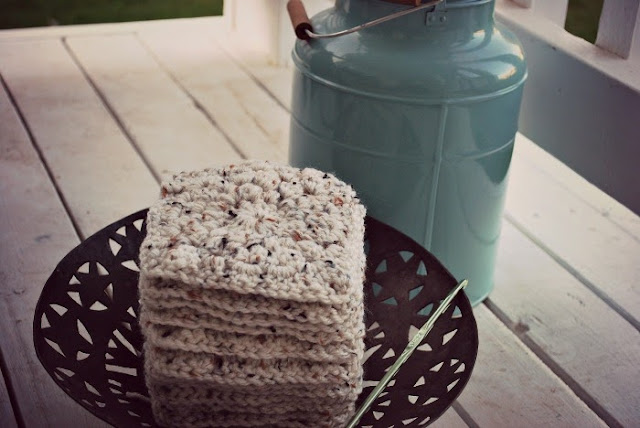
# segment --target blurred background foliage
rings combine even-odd
[[[40,26],[132,21],[218,15],[222,14],[223,0],[0,0],[0,28],[15,28]],[[603,0],[570,0],[567,16],[566,27],[568,31],[591,42],[595,41]]]
[[[132,21],[218,15],[222,15],[223,0],[0,0],[0,28],[15,28],[40,26]]]
[[[565,28],[571,33],[593,43],[596,40],[598,24],[603,4],[603,0],[569,0],[569,5],[565,24]]]

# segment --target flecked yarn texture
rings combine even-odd
[[[160,425],[191,427],[277,426],[282,427],[342,427],[354,411],[354,403],[362,388],[362,360],[364,352],[363,289],[365,258],[363,247],[365,211],[352,188],[332,175],[313,169],[301,169],[255,161],[220,168],[181,173],[162,184],[161,199],[150,208],[147,219],[147,234],[140,250],[140,322],[145,341],[145,372],[155,418]]]

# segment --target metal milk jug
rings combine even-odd
[[[355,187],[371,216],[392,226],[413,238],[431,252],[459,279],[467,278],[471,281],[466,291],[473,304],[481,302],[493,288],[493,272],[509,168],[517,126],[522,91],[527,72],[521,45],[510,31],[494,20],[494,0],[447,0],[424,2],[413,0],[336,0],[335,6],[315,16],[304,30],[313,35],[338,32],[360,26],[357,30],[337,37],[297,40],[293,52],[294,70],[289,163],[299,167],[309,166],[332,172]],[[418,7],[422,9],[389,20],[385,18]],[[361,25],[379,19],[384,22],[374,26]]]

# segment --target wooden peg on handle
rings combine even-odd
[[[304,5],[301,0],[289,0],[287,4],[287,8],[294,31],[297,37],[302,40],[307,40],[311,38],[309,36],[306,30],[313,31],[313,29],[309,18],[306,12]]]

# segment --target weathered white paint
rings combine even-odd
[[[18,428],[16,417],[13,410],[10,400],[9,395],[4,379],[4,373],[0,370],[0,426],[8,428]]]
[[[561,381],[527,348],[484,306],[480,305],[474,311],[479,331],[479,349],[478,356],[471,379],[458,400],[465,410],[479,426],[484,427],[574,426],[595,427],[605,426],[584,403],[580,401],[566,385]]]
[[[64,190],[63,195],[74,213],[78,214],[77,222],[85,233],[92,234],[105,226],[104,217],[116,219],[145,207],[155,198],[157,191],[148,191],[157,187],[155,181],[94,91],[76,66],[59,40],[0,43],[0,71],[13,93],[56,179]],[[112,202],[117,195],[119,204]],[[138,173],[142,166],[144,173]],[[46,69],[46,79],[42,74]]]
[[[203,29],[203,31],[184,31],[178,39],[175,35],[160,31],[141,32],[140,37],[159,60],[213,118],[219,128],[243,155],[250,158],[284,161],[287,157],[285,144],[288,139],[288,119],[283,109],[253,81],[217,46],[215,31]],[[257,127],[255,123],[263,123],[264,127]]]
[[[510,0],[522,7],[529,8],[537,15],[542,16],[548,19],[564,28],[567,12],[568,0]]]
[[[596,43],[599,46],[625,58],[628,58],[640,51],[639,41],[640,35],[640,2],[637,0],[605,0],[600,18]],[[635,59],[640,61],[640,57]]]
[[[541,172],[532,159],[522,158],[517,151],[514,161],[507,195],[506,212],[533,237],[551,249],[557,257],[563,260],[581,276],[601,290],[640,323],[640,249],[640,240],[628,233],[580,197],[581,187],[566,188],[554,175]]]
[[[499,251],[496,264],[495,289],[490,298],[492,304],[508,317],[512,328],[529,338],[551,360],[559,367],[595,401],[623,426],[632,426],[634,422],[640,420],[640,390],[636,382],[640,377],[640,332],[625,320],[507,221],[503,226]],[[639,259],[617,254],[622,275],[626,269],[633,271]],[[566,241],[572,241],[575,247],[586,247],[590,244],[566,235]],[[542,217],[546,206],[560,200],[539,202]],[[566,225],[559,223],[555,233],[563,237]],[[575,213],[574,222],[581,222],[581,213]],[[600,261],[594,260],[593,270],[598,271]],[[529,193],[531,199],[536,199],[537,193]],[[604,279],[598,284],[604,284],[608,279]],[[583,424],[570,424],[578,427]]]
[[[251,1],[231,0],[225,0],[225,15],[229,15],[233,30],[232,37],[243,44],[252,46],[255,50],[266,54],[269,62],[275,65],[283,65],[290,64],[290,53],[295,39],[289,17],[286,8],[287,0],[255,0]],[[329,8],[335,3],[331,0],[304,0],[304,4],[309,17],[311,17],[320,11]]]
[[[203,113],[195,108],[192,101],[184,92],[162,69],[133,34],[107,36],[68,37],[67,43],[122,122],[147,160],[153,165],[157,176],[166,176],[171,172],[202,168],[231,163],[240,157],[216,127],[212,125]],[[163,102],[149,102],[150,99],[159,99]],[[179,156],[175,155],[179,147]]]
[[[533,9],[535,13],[545,17],[563,28],[565,24],[567,13],[569,0],[536,0]]]
[[[531,176],[528,180],[543,180],[547,186],[560,187],[593,208],[595,212],[609,220],[639,242],[640,240],[640,217],[614,199],[603,192],[595,186],[523,135],[517,134],[512,166],[518,170],[525,168],[534,173],[529,167],[519,165],[523,163],[529,164],[535,168],[535,177]],[[511,185],[512,193],[515,185]],[[512,182],[518,178],[511,178]]]
[[[4,375],[11,379],[14,396],[18,404],[18,411],[27,427],[86,427],[107,428],[107,424],[98,420],[62,392],[39,363],[33,345],[32,326],[34,310],[43,285],[57,264],[67,252],[79,244],[79,240],[48,176],[4,89],[0,86],[0,214],[0,281],[1,285],[0,302],[0,345],[7,370]],[[9,427],[16,425],[7,396],[0,392],[0,426]],[[4,385],[0,383],[0,391],[4,390]]]
[[[235,40],[229,40],[218,44],[235,62],[241,65],[250,75],[264,86],[271,96],[288,109],[291,101],[292,83],[292,75],[293,69],[291,65],[286,67],[275,65],[269,62],[267,56],[262,52],[257,51],[254,47]]]
[[[243,43],[252,45],[259,51],[266,53],[270,61],[277,63],[279,59],[278,55],[280,31],[280,10],[286,7],[286,0],[256,0],[248,1],[228,0],[224,2],[224,14],[229,20],[233,38],[239,40]]]

